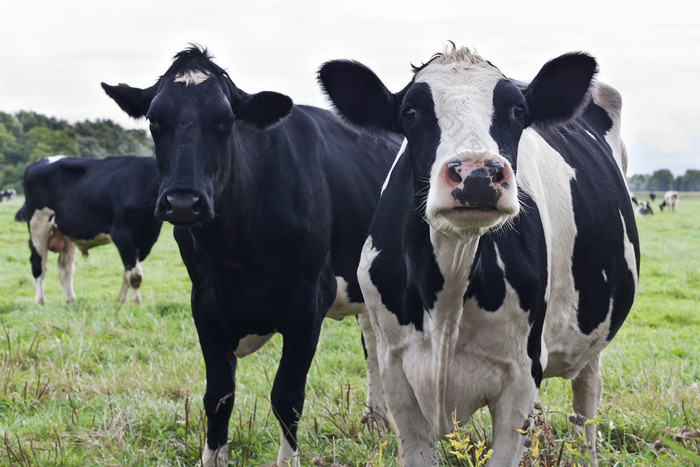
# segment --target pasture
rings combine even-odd
[[[162,466],[195,465],[204,441],[205,424],[201,400],[204,390],[204,366],[189,309],[189,281],[172,236],[172,226],[165,224],[151,254],[143,264],[142,305],[116,305],[123,270],[116,249],[110,245],[91,250],[89,258],[76,260],[75,287],[78,301],[65,305],[56,267],[57,254],[50,254],[45,282],[46,306],[34,306],[26,224],[12,220],[23,199],[0,203],[0,466],[156,465]],[[639,293],[629,318],[602,357],[604,388],[598,419],[598,448],[600,465],[692,465],[700,463],[700,439],[691,437],[700,427],[700,236],[700,197],[682,193],[677,213],[660,212],[638,219],[642,256]],[[359,330],[353,318],[338,322],[327,319],[307,383],[307,398],[298,437],[303,465],[395,466],[397,446],[390,430],[360,422],[365,392],[364,363]],[[281,348],[281,339],[275,337],[261,351],[238,361],[236,403],[229,430],[232,466],[270,465],[275,461],[279,439],[278,427],[267,400]],[[585,462],[577,447],[581,441],[568,418],[571,396],[567,380],[544,380],[540,393],[542,408],[528,465],[575,465]],[[484,409],[459,431],[461,440],[440,441],[445,465],[476,465],[480,461],[456,454],[491,436],[488,413]]]

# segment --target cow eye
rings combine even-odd
[[[518,120],[523,121],[526,119],[526,113],[525,108],[521,105],[515,105],[513,108],[513,114],[514,118]]]
[[[233,123],[231,120],[227,119],[220,121],[216,128],[218,132],[225,135],[231,132]]]
[[[159,135],[161,131],[160,125],[157,122],[151,121],[149,127],[150,127],[150,131],[153,137],[155,137]]]
[[[417,116],[417,111],[413,108],[408,107],[410,108],[405,108],[402,112],[403,117],[405,121],[410,122],[415,120]]]

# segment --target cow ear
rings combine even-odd
[[[268,91],[264,91],[259,93],[246,96],[233,109],[238,119],[251,123],[261,129],[266,129],[271,127],[278,123],[288,116],[291,112],[293,107],[293,102],[290,97],[280,93]]]
[[[349,122],[364,128],[367,128],[400,132],[400,126],[398,120],[399,99],[391,93],[375,73],[367,67],[359,62],[347,60],[335,60],[324,63],[318,73],[318,80],[333,105]]]
[[[148,111],[151,102],[154,96],[156,85],[146,89],[135,88],[127,85],[121,84],[117,86],[110,86],[103,82],[100,84],[110,98],[111,97],[119,106],[123,110],[132,117],[137,118],[145,116]]]
[[[597,70],[597,64],[594,58],[584,53],[571,53],[560,56],[546,63],[525,90],[524,94],[528,104],[530,121],[539,126],[544,126],[562,123],[576,116],[588,105],[590,98],[590,88]]]

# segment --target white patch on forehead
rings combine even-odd
[[[499,81],[504,78],[500,71],[477,55],[472,54],[466,49],[461,49],[435,60],[416,74],[415,81],[425,83],[429,85],[441,131],[441,141],[436,158],[451,157],[464,151],[492,152],[498,155],[498,146],[489,133],[493,114],[493,91]]]
[[[180,74],[175,77],[174,82],[178,83],[183,83],[187,86],[194,85],[198,85],[207,80],[210,76],[205,72],[198,70],[191,70]]]

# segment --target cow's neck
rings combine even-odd
[[[446,405],[446,393],[451,372],[451,366],[460,333],[460,325],[462,318],[464,306],[464,298],[468,285],[469,275],[478,250],[479,236],[471,237],[466,240],[455,236],[447,236],[442,232],[431,228],[430,237],[433,247],[437,264],[445,280],[444,287],[438,294],[434,309],[431,313],[431,318],[426,325],[430,330],[434,375],[436,383],[437,403],[434,421],[444,421],[444,414],[451,412]],[[435,427],[443,430],[451,427]]]

